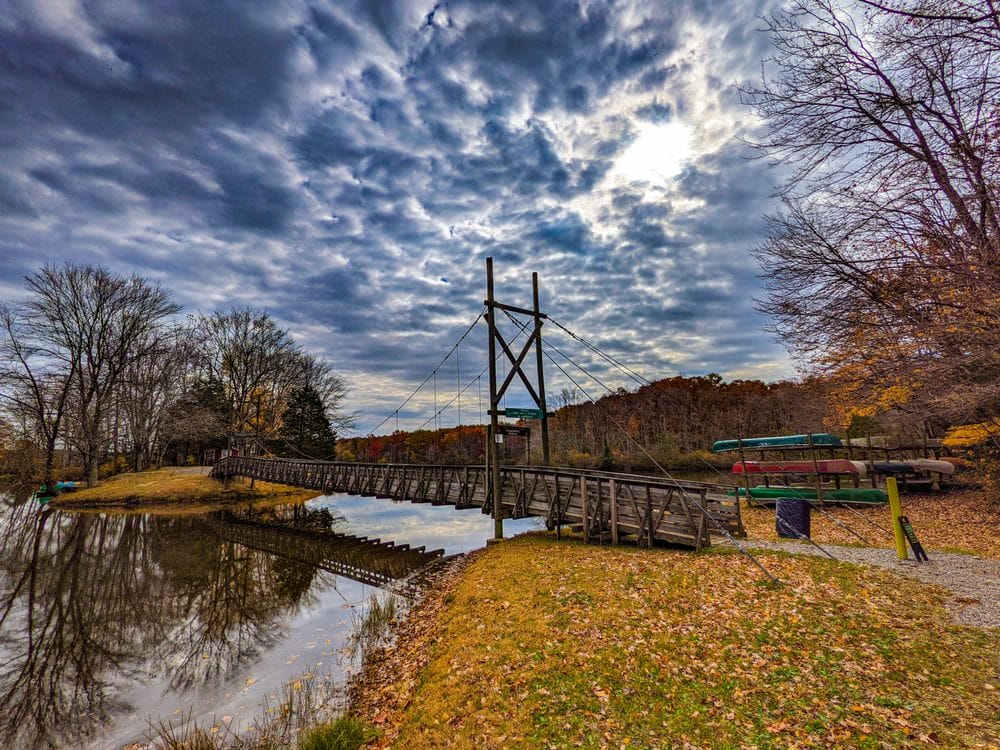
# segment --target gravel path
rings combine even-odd
[[[823,544],[822,548],[838,560],[876,566],[947,589],[952,593],[946,603],[955,621],[961,624],[987,628],[1000,628],[1000,561],[982,558],[972,555],[929,551],[929,562],[918,563],[913,560],[901,561],[896,557],[895,550]],[[741,541],[747,548],[774,550],[806,555],[825,556],[821,551],[806,543],[794,541],[782,542],[750,540]]]

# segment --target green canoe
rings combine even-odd
[[[883,503],[888,502],[888,496],[883,490],[872,488],[844,488],[840,489],[826,489],[822,492],[824,501],[833,502]],[[755,499],[800,498],[814,500],[819,498],[815,488],[793,487],[774,487],[757,486],[750,488],[750,498]],[[738,488],[739,497],[745,497],[747,492],[745,488]],[[732,491],[728,494],[738,494]]]
[[[733,439],[721,440],[714,442],[710,452],[717,453],[739,450],[741,444],[744,449],[776,448],[789,447],[800,447],[809,445],[809,435],[805,434],[778,436],[742,439],[742,441]],[[824,447],[843,447],[842,441],[836,436],[826,433],[812,433],[812,445]]]

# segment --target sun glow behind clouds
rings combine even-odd
[[[684,164],[693,154],[691,129],[687,126],[677,121],[659,124],[644,123],[639,126],[639,134],[619,158],[614,166],[613,173],[622,177],[631,182],[644,182],[654,187],[665,187],[681,170]]]

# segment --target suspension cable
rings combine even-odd
[[[678,480],[671,475],[638,441],[633,438],[621,423],[605,409],[605,416],[621,430],[623,434],[637,446],[647,457],[669,480],[673,482],[678,490],[685,499],[692,501],[701,511],[737,549],[741,553],[747,557],[775,584],[781,585],[781,581],[764,566],[750,551],[743,547],[723,525],[704,506],[699,500],[685,490]],[[594,400],[580,383],[575,379],[547,352],[543,345],[543,354],[590,400]],[[590,377],[594,377],[587,370],[563,354],[568,361]],[[511,320],[517,325],[522,325],[508,313],[504,311]]]
[[[549,320],[560,329],[598,355],[610,364],[623,372],[635,382],[652,388],[678,405],[682,405],[681,401],[661,387],[659,383],[650,381],[629,367],[556,320],[550,317]],[[833,523],[842,527],[850,533],[864,542],[870,544],[861,534],[847,524],[839,520],[831,513],[816,503],[809,504]],[[693,456],[711,470],[725,480],[727,484],[732,484],[732,480],[698,453],[688,448],[684,451]],[[875,523],[856,510],[847,506],[841,507],[883,532],[890,533],[880,525]],[[721,424],[709,415],[705,415],[705,420],[720,430],[724,429]],[[611,392],[607,385],[601,383],[594,375],[589,376]],[[567,361],[571,361],[565,354],[553,346]]]
[[[473,383],[478,384],[479,394],[479,409],[482,417],[482,401],[481,378],[490,365],[488,365],[481,369],[477,376],[471,380],[450,400],[420,425],[416,429],[422,429],[433,419],[445,411],[466,391],[472,387]],[[525,331],[521,330],[517,334],[511,341],[517,341]],[[496,360],[500,360],[503,355],[500,351],[496,356]]]
[[[367,432],[373,434],[388,421],[392,418],[393,413],[398,413],[413,397],[419,391],[435,376],[438,370],[471,332],[484,316],[485,312],[485,307],[449,351],[428,376],[415,388],[410,393],[396,408],[395,412],[390,412],[384,419]]]
[[[632,437],[621,423],[605,410],[605,416],[625,434],[670,481],[674,482],[675,486],[685,499],[693,502],[710,522],[722,533],[739,552],[751,560],[755,566],[759,569],[775,584],[781,585],[781,581],[764,566],[751,552],[738,542],[732,534],[704,506],[699,499],[687,492],[676,478],[671,475],[647,450]],[[552,357],[543,349],[543,354],[589,399],[594,400],[581,385]],[[580,366],[572,363],[585,372]]]

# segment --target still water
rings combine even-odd
[[[204,725],[225,716],[232,725],[245,727],[281,684],[307,671],[341,680],[351,667],[341,650],[372,594],[424,565],[431,557],[401,546],[439,548],[449,555],[480,547],[492,533],[492,520],[478,512],[342,495],[323,496],[297,506],[240,506],[195,513],[102,513],[47,510],[0,495],[0,743],[10,748],[115,748],[147,738],[151,721],[177,722],[190,717]],[[505,521],[508,535],[540,526],[540,520]],[[357,540],[360,536],[397,542],[392,550]]]

